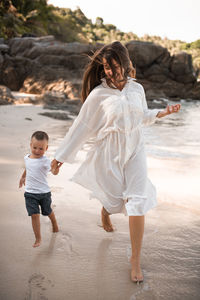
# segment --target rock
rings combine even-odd
[[[49,117],[56,119],[63,120],[71,120],[72,118],[71,119],[67,113],[55,112],[45,112],[43,113],[39,113],[39,115],[41,115]]]
[[[8,45],[4,44],[4,39],[0,43],[0,47],[3,46],[2,55],[0,52],[0,84],[6,85],[13,90],[29,93],[40,94],[40,101],[53,105],[57,103],[61,104],[65,103],[66,99],[80,99],[83,71],[89,60],[88,57],[93,51],[103,46],[102,44],[63,43],[55,40],[53,36],[37,37],[27,37],[9,39]],[[131,41],[125,45],[130,53],[130,57],[136,67],[137,74],[137,80],[143,84],[146,91],[147,99],[152,99],[166,97],[172,98],[177,97],[181,98],[194,97],[200,99],[200,94],[199,89],[196,85],[197,79],[193,69],[191,56],[184,52],[171,56],[168,50],[154,43],[137,41]],[[63,98],[59,95],[64,94]]]
[[[0,85],[0,105],[3,105],[10,104],[14,103],[14,98],[11,93],[10,89],[5,86]]]
[[[182,83],[177,82],[173,80],[168,79],[167,81],[162,84],[162,91],[166,94],[168,98],[184,98],[185,92],[186,92],[185,85]]]
[[[161,98],[160,97],[157,101],[157,97],[156,100],[154,97],[153,101],[149,101],[147,102],[149,110],[150,109],[162,109],[166,108],[168,100],[167,102],[167,99]]]
[[[75,54],[67,56],[61,55],[55,56],[57,55],[51,55],[43,53],[37,58],[37,62],[42,65],[55,65],[65,67],[70,70],[83,69],[88,62],[88,58],[86,56],[82,55],[77,55]]]
[[[129,52],[130,58],[136,66],[143,67],[143,68],[149,66],[154,62],[164,55],[168,52],[166,48],[164,48],[159,45],[155,44],[151,42],[133,41],[127,43],[126,46]]]
[[[0,72],[2,75],[0,79],[0,83],[5,85],[11,89],[12,90],[16,91],[20,89],[27,75],[30,71],[33,64],[32,63],[29,59],[22,57],[16,57],[14,58],[6,54],[5,56],[4,54],[4,60],[1,66],[1,68]]]
[[[147,89],[146,92],[146,98],[149,100],[158,99],[167,98],[166,94],[162,91],[160,90],[155,89],[151,88],[153,89]]]
[[[66,98],[65,94],[62,92],[45,92],[42,96],[41,94],[40,100],[45,103],[50,105],[55,103],[59,104],[64,102]]]
[[[156,63],[154,63],[147,69],[143,72],[145,78],[147,78],[151,81],[159,82],[161,83],[167,80],[167,78],[169,74],[169,70],[167,68],[163,67]]]
[[[189,99],[200,100],[200,82],[196,82],[192,87],[193,88],[188,89],[187,94],[187,98]]]
[[[0,53],[7,53],[9,50],[9,46],[5,44],[0,44]]]
[[[192,56],[184,52],[180,52],[172,57],[170,68],[171,72],[175,75],[176,81],[184,83],[195,82],[196,80],[194,70],[192,64]]]
[[[19,81],[20,78],[19,78],[15,69],[13,66],[8,66],[8,67],[4,69],[3,76],[3,83],[12,90],[18,90],[20,86]]]
[[[2,64],[4,60],[4,59],[3,55],[0,54],[0,68]]]
[[[16,55],[23,56],[23,52],[28,49],[31,49],[33,47],[34,43],[34,42],[33,38],[12,38],[8,43],[10,47],[10,54],[13,56],[18,56]]]
[[[64,110],[68,111],[71,115],[78,115],[79,112],[82,105],[81,101],[79,100],[71,100],[67,99],[62,103],[55,103],[48,105],[50,104],[46,104],[45,103],[44,108],[54,110]]]

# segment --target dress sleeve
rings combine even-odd
[[[147,126],[153,124],[156,120],[156,116],[160,110],[158,109],[148,109],[145,93],[144,89],[143,88],[142,86],[142,98],[143,114],[144,112],[143,119],[143,125]]]
[[[74,121],[72,125],[64,138],[64,139],[57,151],[56,150],[55,159],[60,162],[73,162],[75,157],[77,153],[88,140],[94,136],[98,131],[101,125],[102,118],[98,93],[97,94],[94,89],[89,95],[86,100],[83,104],[79,113],[77,117]]]

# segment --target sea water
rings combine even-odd
[[[178,114],[172,114],[158,120],[153,127],[148,127],[144,129],[145,133],[147,148],[148,153],[156,157],[171,158],[184,158],[182,159],[192,158],[196,159],[198,163],[200,159],[200,117],[200,101],[189,101],[181,100],[181,109]],[[169,105],[174,104],[173,102],[168,102]]]
[[[177,205],[194,211],[200,214],[200,130],[200,101],[189,101],[181,100],[181,110],[177,113],[172,114],[158,120],[156,123],[149,127],[144,127],[144,132],[146,143],[146,150],[149,162],[149,174],[157,188],[159,200]],[[174,104],[172,101],[167,104]]]

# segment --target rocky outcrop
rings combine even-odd
[[[89,60],[88,55],[90,55],[97,49],[103,45],[97,43],[96,45],[75,43],[62,43],[55,40],[53,36],[46,36],[44,37],[32,37],[16,38],[10,39],[6,44],[1,38],[0,43],[0,83],[8,87],[12,90],[26,92],[36,94],[43,94],[43,98],[53,102],[54,94],[44,94],[47,92],[55,93],[64,95],[66,99],[79,99],[83,72],[84,69]],[[184,52],[171,56],[167,49],[155,44],[148,42],[132,41],[126,44],[131,59],[137,71],[137,80],[143,84],[148,99],[163,98],[169,98],[200,99],[200,84],[197,80],[194,73],[191,56]],[[62,100],[58,97],[58,102]]]
[[[200,83],[197,82],[193,68],[192,61],[192,57],[188,54],[184,52],[181,52],[172,56],[171,56],[167,49],[155,44],[149,42],[133,41],[126,44],[128,50],[132,61],[136,69],[138,81],[142,83],[146,91],[147,97],[148,99],[152,99],[157,97],[162,98],[185,98],[200,99],[200,94],[198,94],[198,87]]]

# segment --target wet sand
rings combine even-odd
[[[97,300],[128,300],[157,299],[174,300],[178,299],[189,300],[199,299],[200,291],[200,245],[199,236],[200,214],[198,208],[181,206],[180,198],[184,194],[180,191],[181,183],[173,185],[174,193],[167,185],[181,176],[177,161],[177,172],[170,168],[171,162],[149,158],[149,176],[158,189],[159,203],[157,207],[147,214],[144,241],[142,255],[142,264],[145,279],[143,284],[138,286],[131,282],[129,258],[131,252],[130,247],[128,225],[128,218],[122,215],[115,215],[111,217],[116,230],[112,233],[105,232],[101,227],[100,218],[101,205],[97,200],[91,199],[87,190],[69,180],[78,166],[78,162],[72,165],[64,163],[58,176],[50,175],[49,182],[52,190],[53,206],[60,229],[60,233],[52,233],[48,218],[41,216],[42,245],[38,248],[31,248],[34,241],[30,218],[27,214],[24,203],[23,190],[18,190],[18,182],[23,169],[23,157],[29,150],[29,137],[34,130],[44,130],[48,132],[50,137],[48,155],[51,159],[69,124],[65,121],[61,121],[38,115],[43,109],[39,106],[21,105],[19,106],[0,106],[0,175],[1,181],[0,222],[1,232],[0,255],[0,299],[7,300]],[[197,197],[197,192],[192,188],[191,195],[186,193],[185,197],[191,196],[191,201]],[[175,197],[178,205],[174,205]],[[78,161],[83,156],[81,152]]]

